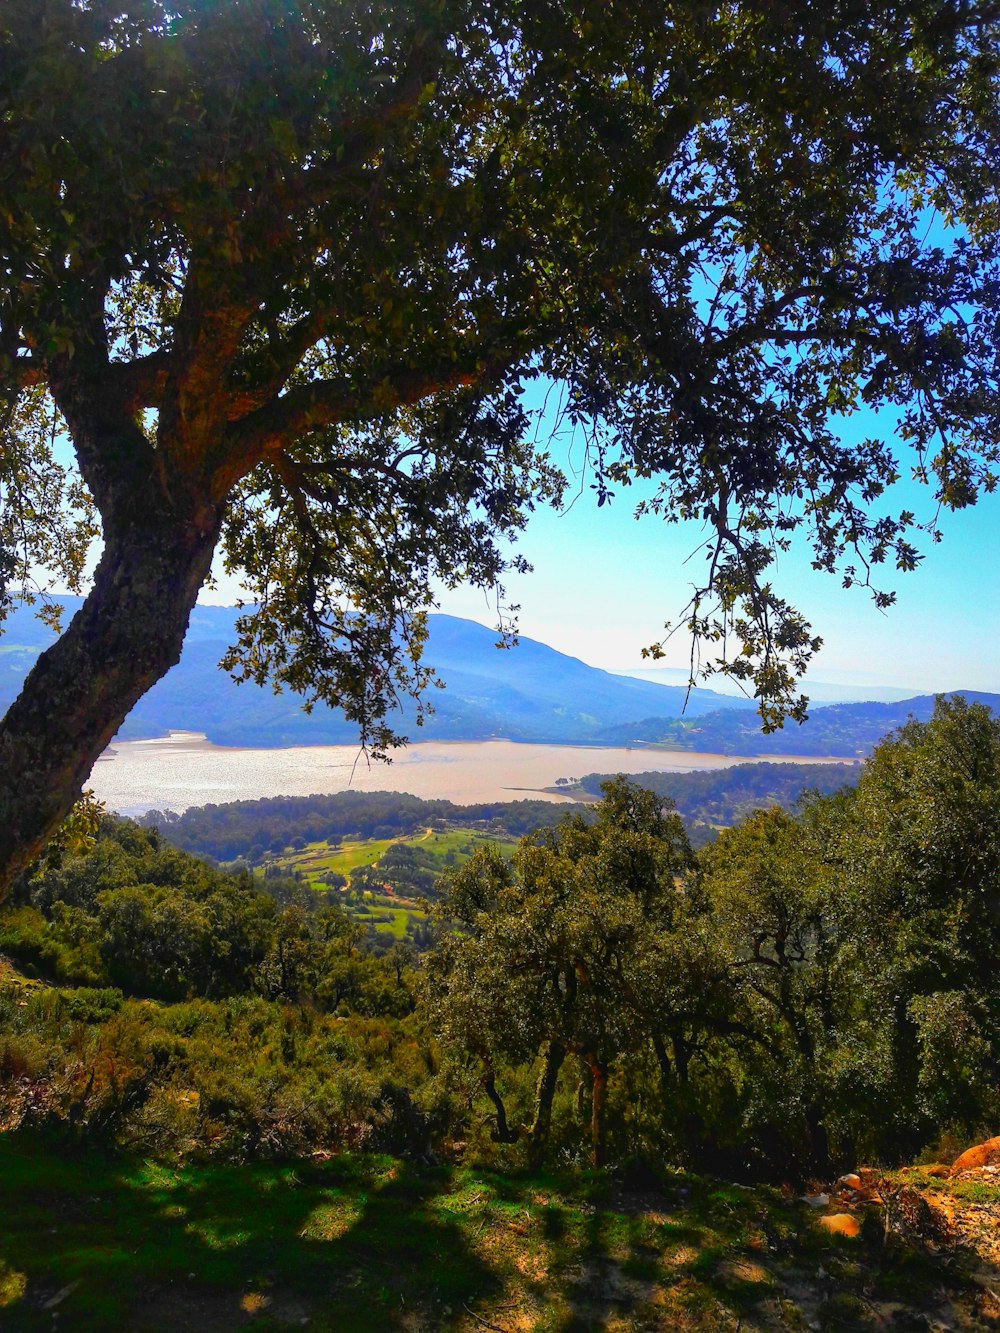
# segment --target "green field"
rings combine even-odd
[[[312,887],[323,887],[332,872],[349,877],[352,870],[368,866],[376,869],[390,847],[399,845],[413,847],[431,858],[434,873],[439,874],[466,861],[482,846],[495,845],[509,856],[517,845],[513,840],[503,841],[489,835],[464,829],[434,830],[428,828],[420,833],[389,839],[344,839],[341,843],[315,842],[277,858],[273,863],[286,872],[298,872]],[[415,904],[420,894],[407,895],[399,891],[391,898],[366,891],[362,905],[347,900],[344,905],[362,923],[373,922],[377,930],[391,934],[398,939],[405,938],[408,922],[426,920],[426,913]]]
[[[364,904],[360,909],[348,904],[348,909],[352,915],[363,922],[371,920],[377,930],[390,933],[397,939],[405,938],[409,921],[426,919],[426,912],[410,903],[366,894]]]
[[[392,845],[417,847],[433,856],[442,871],[452,864],[460,864],[469,858],[479,847],[490,844],[497,845],[508,855],[517,846],[514,840],[503,841],[486,834],[461,830],[435,831],[428,829],[419,833],[390,839],[346,840],[336,845],[325,842],[310,843],[300,850],[287,853],[274,861],[281,869],[301,872],[312,884],[323,880],[324,874],[332,871],[347,876],[352,870],[362,866],[375,866]]]
[[[325,842],[309,843],[301,851],[291,852],[275,860],[276,864],[283,870],[299,872],[313,884],[321,882],[327,873],[336,872],[346,876],[357,867],[376,864],[394,842],[413,843],[415,838],[399,839],[355,841],[348,840],[334,847]]]

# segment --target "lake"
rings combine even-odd
[[[530,798],[558,801],[568,799],[542,791],[561,777],[572,778],[591,772],[687,771],[723,768],[750,758],[647,749],[523,744],[506,741],[417,743],[397,752],[391,764],[368,763],[354,746],[323,746],[257,750],[212,746],[201,733],[173,732],[167,738],[115,743],[98,762],[88,785],[110,808],[124,814],[138,814],[150,809],[183,810],[190,806],[283,795],[330,794],[350,789],[402,791],[426,798],[443,798],[461,804]],[[790,762],[824,762],[819,759],[797,759]]]

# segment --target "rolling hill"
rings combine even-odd
[[[611,745],[663,745],[696,752],[748,756],[834,756],[852,759],[867,756],[880,739],[912,718],[925,723],[932,717],[936,695],[922,695],[895,702],[832,704],[815,709],[803,726],[791,724],[768,736],[761,733],[755,714],[749,717],[724,710],[679,719],[663,717],[604,728],[599,734],[600,742]],[[971,702],[983,703],[1000,716],[1000,695],[974,691],[953,691]]]
[[[692,692],[684,710],[686,689],[606,672],[526,637],[514,649],[497,649],[495,632],[479,623],[433,613],[426,656],[447,687],[431,694],[435,711],[420,731],[415,727],[412,707],[396,715],[395,726],[413,740],[507,739],[522,742],[609,745],[663,744],[688,751],[752,756],[821,755],[854,758],[866,755],[880,738],[912,717],[926,722],[933,710],[933,694],[894,701],[818,705],[805,726],[790,725],[769,737],[762,734],[752,701],[700,688]],[[356,743],[358,730],[339,711],[320,706],[307,716],[297,696],[249,684],[237,685],[217,665],[233,637],[236,608],[200,605],[194,608],[181,662],[138,703],[119,733],[120,740],[160,737],[172,730],[201,731],[215,744],[254,747]],[[10,616],[0,640],[0,711],[13,700],[36,657],[54,637],[29,608],[19,607]],[[964,691],[968,700],[983,702],[1000,714],[1000,695]],[[68,617],[75,611],[80,599],[61,598]]]
[[[447,686],[431,696],[435,711],[420,732],[415,729],[412,709],[398,714],[395,725],[412,738],[444,740],[504,739],[556,743],[598,743],[601,731],[646,716],[678,718],[684,709],[685,689],[613,675],[525,637],[513,650],[497,649],[495,632],[477,623],[435,613],[429,617],[430,633],[426,656]],[[199,605],[194,610],[180,663],[138,703],[119,733],[120,740],[161,736],[172,730],[200,730],[218,745],[273,747],[357,742],[357,730],[339,711],[319,706],[309,715],[302,712],[298,696],[248,684],[237,685],[217,665],[233,637],[235,608]],[[54,637],[29,608],[20,607],[10,616],[0,642],[0,710],[12,702],[35,658]],[[714,710],[752,712],[751,702],[702,689],[692,692],[685,715],[691,718]],[[76,610],[80,599],[61,598],[67,617]]]

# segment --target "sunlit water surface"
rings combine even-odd
[[[417,743],[397,752],[391,764],[368,762],[355,746],[326,746],[261,749],[222,748],[210,744],[201,733],[175,732],[162,739],[116,743],[96,765],[89,786],[110,808],[127,815],[154,809],[183,810],[190,806],[282,795],[384,790],[405,792],[425,798],[444,798],[460,804],[529,798],[557,801],[567,799],[543,790],[562,778],[580,777],[591,772],[689,771],[727,767],[746,758],[644,749],[522,744],[506,741]]]

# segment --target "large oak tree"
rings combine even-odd
[[[997,7],[986,0],[726,0],[6,0],[0,12],[0,570],[6,603],[45,574],[79,583],[87,538],[99,529],[102,553],[83,607],[34,669],[0,727],[0,884],[36,855],[132,705],[178,658],[189,614],[219,545],[256,595],[230,663],[239,674],[274,679],[345,708],[376,748],[389,742],[392,699],[427,682],[418,652],[432,577],[500,585],[510,536],[560,485],[523,394],[529,380],[553,384],[600,503],[639,477],[655,487],[648,509],[706,522],[708,562],[684,621],[759,693],[765,722],[774,723],[817,640],[770,584],[769,563],[798,525],[809,530],[818,566],[866,583],[873,563],[913,566],[912,514],[893,514],[879,498],[901,468],[914,466],[946,507],[972,503],[997,457]],[[845,443],[845,418],[864,404],[880,408],[885,437]]]

